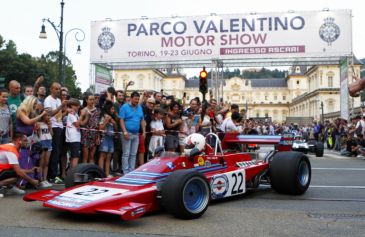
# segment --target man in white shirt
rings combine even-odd
[[[221,130],[226,133],[230,133],[235,132],[241,133],[243,132],[242,128],[243,127],[236,124],[239,122],[240,116],[239,112],[236,112],[236,111],[232,113],[231,117],[226,118],[223,122],[221,126]]]
[[[52,144],[53,149],[51,155],[49,164],[48,179],[55,179],[59,174],[58,163],[59,165],[63,142],[64,138],[62,118],[62,109],[66,106],[68,101],[66,100],[61,101],[59,98],[61,88],[61,84],[54,82],[50,89],[51,94],[46,98],[44,102],[44,106],[45,110],[48,110],[51,117],[52,131],[53,131]]]

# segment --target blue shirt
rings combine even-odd
[[[119,117],[124,120],[125,125],[127,132],[132,133],[138,133],[140,128],[140,123],[144,118],[144,116],[142,108],[139,104],[134,108],[128,103],[126,103],[120,108],[119,113]]]

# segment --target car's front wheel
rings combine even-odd
[[[93,181],[98,178],[105,178],[106,176],[103,170],[100,169],[98,165],[93,164],[83,163],[84,164],[79,164],[75,167],[69,170],[65,179],[65,187],[67,188],[72,187],[76,185]]]
[[[185,219],[194,219],[200,217],[207,210],[210,198],[210,187],[207,180],[204,175],[196,171],[186,170],[179,170],[172,173],[165,181],[162,186],[161,192],[162,204],[165,209],[170,213],[178,218]]]

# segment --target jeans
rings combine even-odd
[[[136,162],[136,158],[139,142],[139,135],[137,134],[133,134],[129,133],[129,138],[127,141],[123,136],[122,139],[122,169],[124,174],[126,174],[134,170],[135,168]]]
[[[58,167],[59,165],[62,148],[63,142],[62,142],[64,138],[63,133],[63,129],[61,128],[55,127],[53,128],[52,129],[53,133],[52,140],[52,146],[53,148],[51,153],[49,165],[48,178],[52,179],[59,175],[59,171]]]

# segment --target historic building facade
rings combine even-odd
[[[247,109],[247,117],[270,117],[273,121],[280,122],[285,121],[287,117],[310,117],[315,120],[319,120],[321,115],[321,104],[323,104],[324,114],[336,112],[340,110],[340,72],[339,65],[321,65],[319,66],[295,66],[290,68],[286,78],[272,79],[247,79],[236,77],[230,78],[221,83],[219,90],[223,92],[223,102],[230,104],[234,103],[239,105],[241,109]],[[145,70],[114,70],[114,85],[116,89],[124,89],[126,85],[129,81],[134,81],[134,85],[129,87],[128,90],[136,90],[140,91],[149,90],[159,91],[163,90],[164,94],[173,95],[177,98],[182,98],[185,92],[187,104],[192,98],[201,97],[198,80],[189,80],[181,73],[177,69],[151,70]],[[356,75],[360,75],[360,69],[361,65],[357,60],[354,66],[354,71]],[[360,99],[356,98],[352,100],[350,98],[351,106],[360,107]],[[211,80],[208,80],[208,86],[212,89]],[[349,78],[351,78],[352,72],[352,68],[349,72]]]

